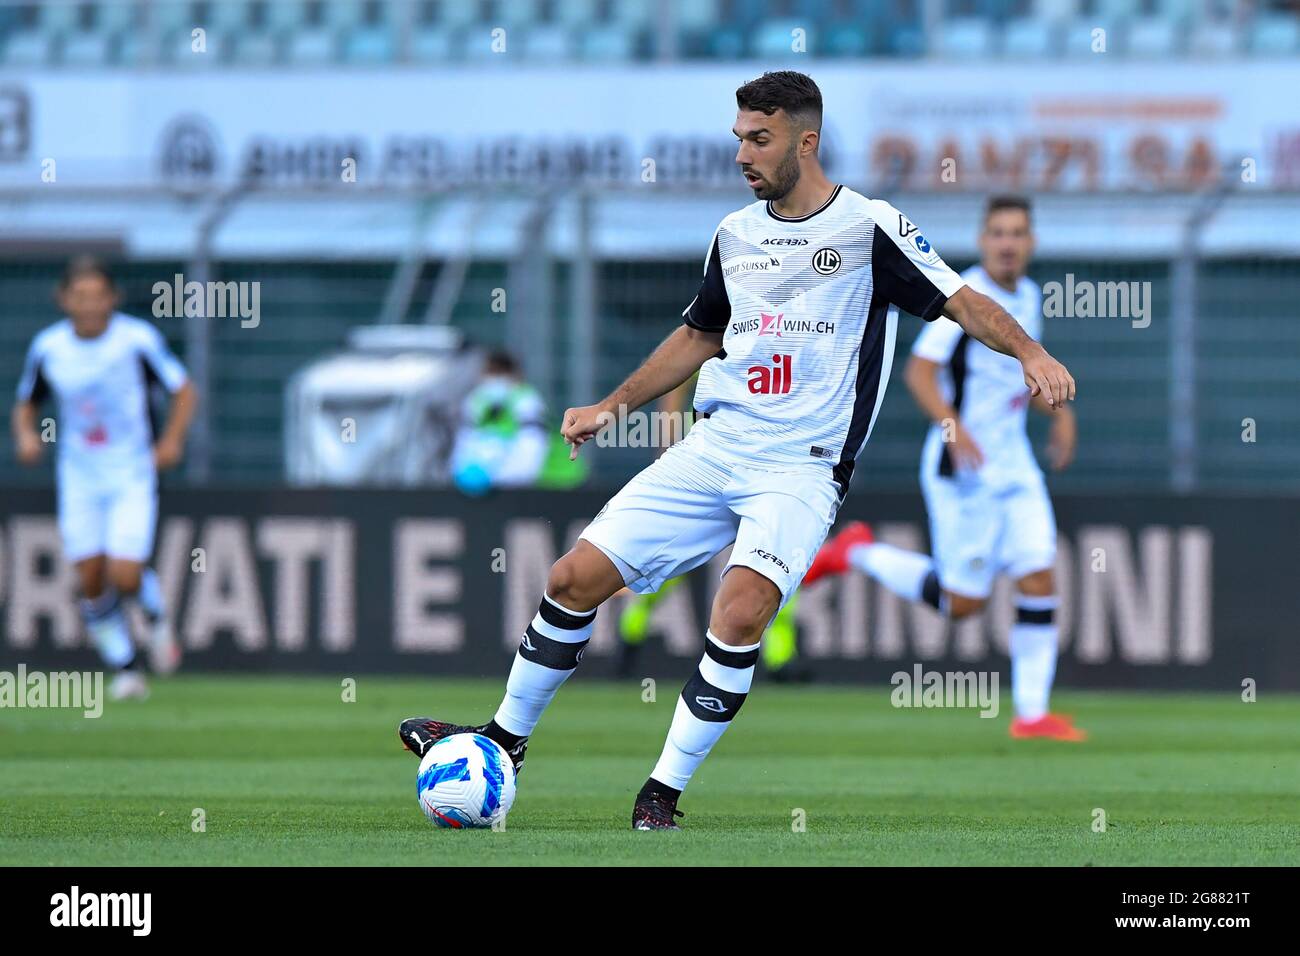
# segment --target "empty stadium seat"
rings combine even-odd
[[[427,25],[414,30],[408,40],[406,55],[411,62],[432,64],[452,61],[458,48],[456,41],[456,30],[442,25]]]
[[[1264,15],[1258,18],[1252,26],[1249,42],[1250,51],[1258,55],[1267,56],[1288,56],[1295,55],[1300,44],[1300,20],[1294,16]]]
[[[143,22],[144,9],[140,0],[110,0],[96,4],[95,17],[95,28],[109,35],[128,29],[138,29]]]
[[[196,38],[192,31],[198,27],[194,27],[174,31],[163,40],[162,57],[164,63],[181,68],[198,70],[214,68],[219,65],[223,54],[223,37],[219,30],[204,27],[204,47],[201,52],[194,49]]]
[[[111,35],[105,32],[78,30],[63,37],[60,61],[63,65],[71,67],[93,68],[111,65],[114,49]]]
[[[1124,51],[1129,56],[1139,58],[1162,58],[1171,56],[1176,52],[1181,42],[1182,32],[1180,25],[1175,21],[1164,18],[1142,18],[1131,22],[1126,32]]]
[[[1003,38],[1003,53],[1007,58],[1022,59],[1042,58],[1055,53],[1058,45],[1057,28],[1051,22],[1041,19],[1024,18],[1009,21],[1004,29]]]
[[[813,51],[813,28],[809,20],[785,19],[766,21],[758,24],[754,32],[751,51],[754,56],[766,59],[795,58],[805,56]],[[803,30],[801,52],[795,52],[794,48],[797,30]]]
[[[1193,24],[1188,40],[1188,52],[1194,56],[1208,58],[1218,58],[1231,56],[1237,53],[1240,47],[1240,36],[1236,28],[1231,22],[1224,20],[1206,20]]]
[[[580,37],[579,43],[580,55],[587,60],[607,62],[614,62],[631,59],[635,53],[637,38],[630,25],[610,25],[585,31]]]
[[[571,30],[563,26],[542,24],[523,31],[522,48],[524,58],[531,61],[554,62],[572,58],[576,51],[575,36]]]
[[[275,35],[264,30],[243,30],[231,36],[231,62],[241,66],[256,67],[264,67],[277,63],[280,58],[279,44]]]
[[[1120,52],[1115,42],[1119,38],[1112,25],[1094,17],[1084,16],[1076,19],[1065,25],[1063,39],[1063,54],[1068,57],[1083,58],[1104,55],[1116,55]],[[1104,30],[1104,54],[1094,50],[1094,30]]]
[[[434,13],[433,22],[445,28],[456,27],[463,27],[480,22],[485,14],[479,0],[438,0],[433,9]]]
[[[555,0],[553,8],[554,13],[553,18],[556,23],[571,27],[587,27],[593,25],[597,20],[598,5],[596,0]]]
[[[344,33],[341,45],[341,53],[343,61],[354,64],[381,64],[394,62],[397,55],[397,43],[395,35],[390,28],[380,25],[356,27]]]
[[[288,63],[298,66],[317,66],[334,62],[337,54],[337,38],[333,31],[325,28],[309,28],[290,33],[285,46],[285,58]]]
[[[823,54],[832,57],[863,57],[873,51],[874,33],[870,24],[864,22],[860,24],[848,23],[835,24],[819,32],[822,39],[818,50]]]
[[[709,34],[707,42],[707,51],[710,57],[723,60],[738,59],[746,54],[746,40],[745,33],[738,27],[724,27],[713,31]]]
[[[943,22],[938,31],[936,52],[943,57],[958,58],[986,58],[992,54],[994,46],[993,40],[994,34],[993,24],[987,20],[976,18],[962,18]]]

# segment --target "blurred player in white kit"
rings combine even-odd
[[[951,319],[940,318],[921,330],[904,377],[917,404],[932,422],[922,454],[920,480],[929,516],[933,557],[874,542],[868,525],[852,523],[820,552],[803,583],[855,567],[909,600],[924,602],[957,620],[980,612],[990,596],[995,578],[1004,573],[1015,581],[1016,617],[1009,636],[1015,717],[1009,729],[1013,737],[1081,741],[1087,736],[1068,716],[1049,712],[1049,699],[1057,657],[1056,524],[1047,487],[1025,429],[1030,406],[1054,415],[1048,453],[1054,470],[1066,468],[1074,456],[1077,430],[1074,412],[1068,407],[1053,408],[1025,388],[1018,363],[976,341]],[[962,273],[961,279],[1002,306],[1034,340],[1042,339],[1042,299],[1040,287],[1026,275],[1034,246],[1030,203],[1022,197],[1002,196],[989,200],[980,237],[981,262]]]
[[[149,565],[157,515],[157,471],[175,466],[182,458],[185,438],[196,404],[195,391],[184,368],[152,324],[117,311],[118,293],[109,271],[96,260],[81,258],[70,263],[59,285],[57,300],[66,317],[38,333],[30,347],[19,383],[11,423],[18,461],[29,466],[39,461],[47,441],[57,447],[56,477],[59,525],[65,560],[75,566],[81,593],[80,610],[87,630],[108,667],[115,672],[111,688],[113,699],[147,696],[147,683],[140,667],[125,610],[125,602],[136,601],[150,625],[150,664],[157,673],[170,673],[179,665],[180,648],[165,618],[160,583]],[[156,382],[171,395],[166,427],[155,437],[149,413],[149,390]],[[40,404],[49,397],[57,403],[56,429],[37,429]]]

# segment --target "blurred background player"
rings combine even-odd
[[[75,566],[81,593],[80,610],[88,631],[106,664],[116,672],[110,689],[114,699],[147,696],[147,684],[140,670],[123,600],[136,600],[150,625],[151,664],[158,672],[171,672],[179,663],[180,649],[165,618],[161,590],[155,573],[145,566],[152,552],[157,509],[157,471],[179,463],[196,399],[185,370],[152,324],[116,311],[119,293],[105,265],[84,257],[70,263],[60,283],[56,300],[67,317],[42,330],[32,341],[19,384],[11,422],[18,460],[30,466],[41,459],[44,441],[54,441],[58,450],[56,474],[58,520],[65,559]],[[165,429],[155,439],[149,412],[149,389],[158,382],[173,396]],[[48,396],[57,401],[57,431],[37,432],[38,408]]]
[[[481,380],[466,397],[452,457],[452,474],[457,487],[469,495],[482,495],[492,488],[572,487],[582,483],[587,473],[586,465],[570,464],[568,448],[556,431],[545,427],[545,402],[537,388],[525,381],[518,361],[508,352],[497,350],[488,355]]]
[[[1086,737],[1066,716],[1050,714],[1048,704],[1057,658],[1057,593],[1054,578],[1056,527],[1050,498],[1026,431],[1027,406],[1052,413],[1041,396],[1030,398],[1017,363],[972,339],[952,320],[941,317],[918,334],[904,378],[917,404],[932,422],[922,453],[920,479],[930,521],[933,558],[873,540],[868,525],[853,523],[823,549],[805,579],[805,585],[826,573],[857,567],[909,601],[923,601],[956,620],[982,611],[999,572],[1011,576],[1016,586],[1016,616],[1009,641],[1015,714],[1010,735],[1080,741]],[[1042,297],[1040,287],[1026,275],[1034,245],[1029,200],[1005,195],[988,201],[980,240],[981,262],[961,274],[966,283],[1001,304],[1035,340],[1042,338]],[[1067,405],[1053,412],[1048,454],[1054,471],[1066,468],[1074,456],[1077,420]]]

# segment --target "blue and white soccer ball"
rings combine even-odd
[[[481,734],[462,733],[443,738],[428,749],[421,761],[417,777],[417,794],[421,809],[436,827],[457,829],[489,827],[505,818],[513,803],[516,791],[515,771],[509,755],[498,743]]]

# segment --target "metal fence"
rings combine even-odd
[[[517,250],[438,257],[383,255],[322,261],[294,257],[222,255],[212,236],[189,247],[184,258],[131,258],[119,269],[127,311],[150,317],[154,283],[182,274],[260,283],[262,319],[255,329],[227,320],[156,319],[175,349],[192,365],[207,369],[209,396],[191,451],[191,469],[169,480],[196,484],[267,483],[282,479],[283,390],[290,376],[307,362],[342,347],[349,328],[378,320],[421,321],[433,316],[460,328],[472,344],[515,348],[551,404],[553,419],[570,403],[594,400],[612,389],[676,324],[700,282],[700,256],[632,257],[594,245],[579,213],[563,242],[549,243],[524,217]],[[1293,314],[1300,297],[1300,259],[1246,253],[1197,258],[1195,242],[1180,249],[1168,242],[1166,254],[1054,254],[1037,258],[1030,274],[1041,283],[1064,280],[1150,283],[1152,314],[1146,327],[1115,319],[1049,318],[1044,325],[1048,348],[1069,364],[1081,385],[1079,455],[1072,469],[1053,480],[1064,490],[1294,490],[1300,486],[1300,327]],[[12,393],[24,351],[37,330],[58,317],[51,292],[66,255],[81,247],[73,240],[38,249],[0,250],[0,349],[0,387]],[[855,488],[913,488],[925,424],[900,382],[895,381],[855,479]],[[615,485],[649,462],[653,450],[602,448],[593,457],[595,481]],[[7,441],[0,446],[0,484],[47,481],[42,472],[17,468]],[[900,365],[921,323],[905,317],[899,328],[898,359]],[[496,312],[490,305],[502,289],[509,293],[510,308]],[[969,251],[945,257],[956,269],[971,264]],[[1034,415],[1030,429],[1041,443],[1046,422]]]

